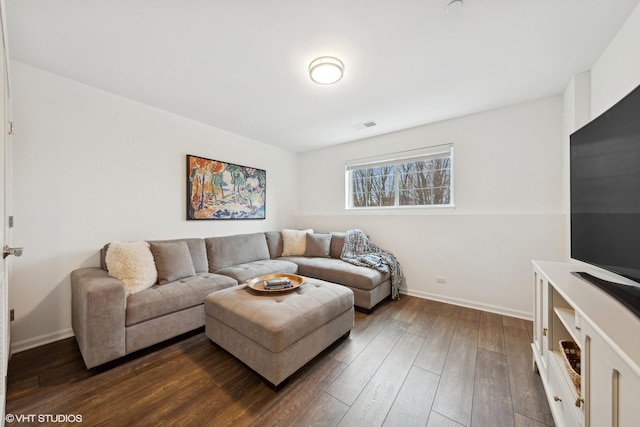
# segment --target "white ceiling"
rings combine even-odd
[[[561,93],[574,74],[589,70],[640,0],[464,0],[464,6],[456,15],[445,14],[445,0],[6,0],[10,55],[13,59],[179,115],[294,152],[302,152],[458,116]],[[316,85],[308,77],[308,64],[322,54],[336,56],[345,63],[345,78],[333,86]],[[374,120],[378,126],[363,129],[357,125]]]

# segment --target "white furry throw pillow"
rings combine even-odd
[[[283,249],[282,256],[304,256],[306,247],[306,237],[307,233],[313,233],[313,229],[302,230],[284,229],[282,230],[283,244]]]
[[[108,248],[105,258],[109,275],[118,279],[123,282],[127,295],[134,294],[152,286],[157,280],[157,272],[152,252],[148,243],[144,241],[124,242],[120,242],[116,241],[111,243]]]

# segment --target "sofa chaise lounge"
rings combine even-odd
[[[368,312],[391,294],[390,274],[370,268],[353,265],[340,259],[346,233],[307,233],[307,242],[304,253],[292,255],[285,251],[284,231],[265,232],[204,238],[191,238],[162,241],[148,241],[151,247],[180,251],[189,264],[188,275],[168,271],[165,263],[156,258],[156,267],[168,281],[162,284],[157,283],[139,292],[128,295],[121,281],[109,275],[106,259],[108,245],[101,250],[101,266],[77,269],[71,273],[72,301],[72,326],[87,368],[98,366],[144,348],[203,326],[205,322],[204,298],[211,293],[237,285],[257,276],[275,273],[293,273],[343,285],[353,290],[356,309]]]

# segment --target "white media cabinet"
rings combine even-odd
[[[613,427],[640,427],[640,318],[611,296],[594,285],[571,273],[577,271],[586,272],[602,279],[625,284],[634,284],[627,279],[581,263],[570,263],[533,261],[534,301],[534,333],[532,346],[534,367],[540,374],[556,426]],[[565,365],[559,343],[560,339],[575,341],[581,349],[581,385],[579,391],[575,386]]]

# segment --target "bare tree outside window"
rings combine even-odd
[[[452,206],[452,158],[451,153],[439,156],[424,157],[418,160],[404,161],[400,160],[394,164],[382,166],[367,166],[367,165],[349,170],[350,188],[351,192],[349,202],[349,207],[358,208],[376,207],[425,206]]]
[[[395,195],[394,188],[394,166],[381,167],[353,170],[352,175],[353,201],[353,207],[393,206],[394,206]]]
[[[450,188],[451,166],[451,157],[428,160],[399,164],[399,168],[398,178],[400,182],[399,193],[399,206],[405,206],[438,205],[446,205],[450,204]]]

